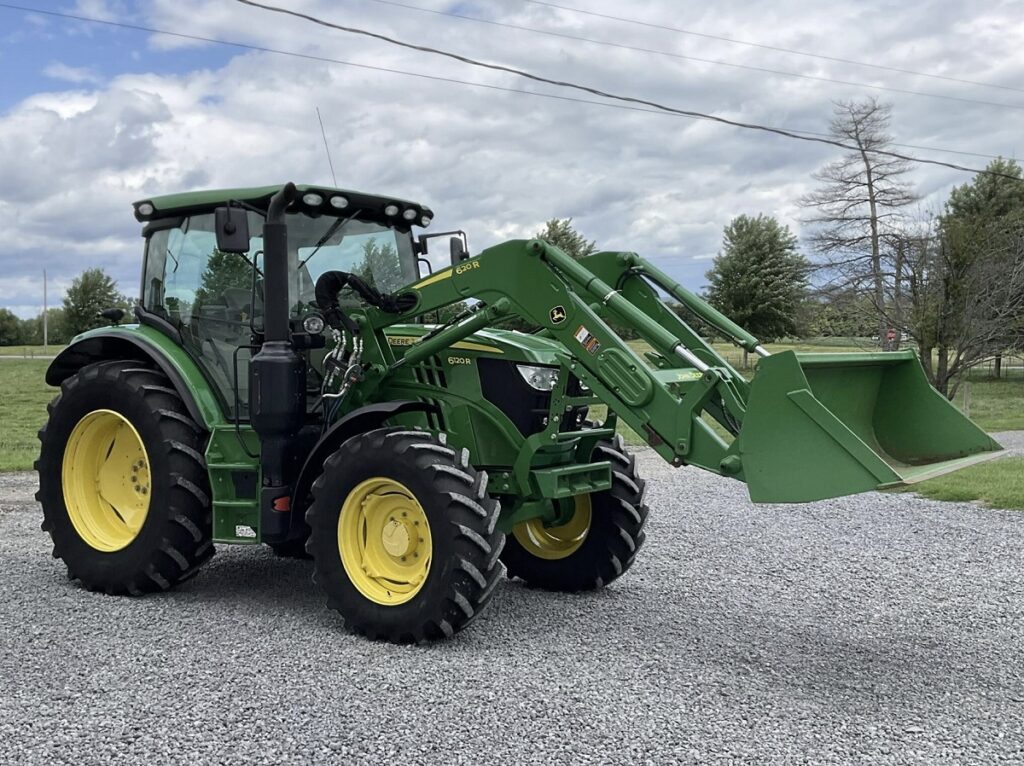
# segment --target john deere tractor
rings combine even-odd
[[[601,252],[576,260],[545,241],[510,241],[469,257],[462,232],[415,236],[413,229],[429,225],[433,212],[419,203],[331,188],[289,185],[167,195],[135,203],[145,245],[140,297],[130,325],[118,311],[106,312],[116,325],[81,334],[51,363],[46,382],[61,387],[41,434],[40,499],[55,555],[89,590],[136,595],[169,588],[194,576],[220,543],[269,545],[281,555],[312,557],[316,583],[349,629],[372,638],[411,643],[447,637],[469,624],[488,603],[503,572],[540,588],[579,592],[604,586],[628,572],[644,543],[644,483],[616,431],[625,425],[673,466],[691,465],[746,483],[753,502],[802,502],[889,487],[937,475],[994,456],[1000,447],[930,387],[913,353],[769,354],[756,339],[633,252]],[[751,382],[736,372],[695,330],[697,321],[762,358]],[[615,328],[628,327],[646,343],[628,345]],[[528,332],[497,328],[514,321]]]

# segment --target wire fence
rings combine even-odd
[[[965,377],[969,380],[1012,380],[1024,382],[1024,355],[1005,355],[998,358],[994,357],[985,360],[971,369]]]
[[[800,352],[815,353],[860,352],[877,352],[881,350],[878,343],[868,338],[814,338],[803,340],[795,340],[789,343],[772,344],[770,350],[774,351],[790,349]],[[964,374],[963,379],[973,381],[1002,380],[1024,382],[1024,354],[1014,353],[988,358],[977,364]],[[725,361],[736,369],[748,374],[752,374],[758,358],[755,354],[744,355],[742,350],[729,344],[718,341],[713,343],[715,350]],[[900,350],[916,350],[916,346],[903,342]]]

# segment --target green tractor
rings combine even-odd
[[[541,588],[576,592],[603,587],[629,570],[644,542],[644,482],[616,430],[625,424],[673,466],[692,465],[745,482],[753,502],[802,502],[888,487],[937,475],[994,456],[1001,448],[930,387],[914,354],[768,354],[756,339],[633,252],[601,252],[576,261],[545,241],[509,241],[469,258],[462,232],[415,236],[413,229],[430,224],[431,209],[404,200],[324,187],[289,185],[160,196],[134,205],[146,245],[135,323],[119,325],[123,312],[106,312],[115,325],[77,336],[48,368],[47,383],[61,387],[41,434],[39,498],[56,557],[90,590],[133,595],[164,590],[190,578],[214,554],[214,543],[266,544],[282,555],[312,557],[316,582],[349,629],[375,639],[415,643],[447,637],[468,625],[488,603],[503,572]],[[667,302],[668,298],[761,360],[751,382],[737,372]],[[443,267],[429,270],[437,237],[448,237]],[[644,352],[626,343],[614,328],[626,326],[646,342]],[[532,332],[494,329],[514,319]]]

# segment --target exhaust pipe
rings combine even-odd
[[[282,540],[289,530],[293,474],[299,461],[295,460],[295,436],[304,424],[306,409],[306,367],[304,359],[296,351],[292,341],[289,317],[290,311],[287,226],[285,222],[286,208],[299,195],[295,185],[290,182],[274,195],[269,204],[263,231],[264,249],[264,342],[250,362],[250,422],[261,441],[261,536],[264,541]]]

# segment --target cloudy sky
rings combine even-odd
[[[78,271],[94,265],[108,269],[125,292],[135,294],[142,248],[130,201],[183,190],[284,182],[331,182],[315,109],[323,115],[340,186],[421,200],[438,213],[432,229],[467,229],[474,251],[507,238],[530,236],[548,217],[572,217],[581,231],[604,248],[640,251],[692,288],[699,288],[727,221],[740,213],[775,215],[799,232],[798,197],[813,185],[810,174],[839,150],[696,120],[530,95],[589,97],[311,25],[225,0],[21,0],[25,6],[350,62],[346,65],[0,8],[0,213],[8,229],[0,240],[0,304],[26,317],[40,310],[42,270],[51,276],[51,303]],[[1019,2],[749,2],[684,3],[661,0],[626,4],[612,0],[553,0],[556,4],[700,33],[923,73],[907,74],[618,21],[524,0],[278,0],[278,4],[343,23],[565,80],[739,120],[814,132],[826,132],[833,100],[875,95],[894,104],[892,134],[914,154],[980,167],[993,155],[1019,157],[1024,147],[1024,31]],[[951,186],[970,177],[955,171],[920,165],[910,179],[929,206],[940,205]],[[428,12],[437,11],[614,44],[605,45]],[[354,64],[463,80],[527,93],[431,80]],[[804,75],[770,74],[725,63]]]

